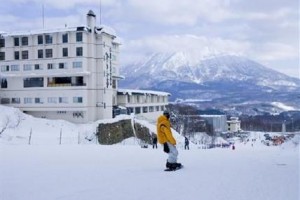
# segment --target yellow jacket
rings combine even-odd
[[[157,123],[157,134],[158,142],[161,144],[168,142],[174,145],[176,145],[176,141],[173,136],[171,131],[171,127],[170,122],[167,118],[166,116],[162,115],[158,118]]]

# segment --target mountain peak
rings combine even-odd
[[[121,68],[121,72],[128,78],[131,78],[143,76],[147,76],[151,79],[158,79],[156,81],[173,80],[203,84],[204,82],[221,80],[238,81],[252,80],[259,84],[272,86],[299,86],[299,80],[298,82],[293,78],[275,71],[247,58],[234,55],[228,55],[206,56],[206,57],[196,52],[189,53],[191,52],[180,51],[182,52],[164,53],[157,53],[153,54],[146,59],[138,63]]]

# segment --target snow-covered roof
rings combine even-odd
[[[5,36],[18,36],[29,35],[33,35],[49,33],[63,32],[67,32],[76,31],[77,29],[77,27],[64,27],[65,28],[48,29],[31,30],[26,31],[22,31],[6,32],[2,32],[2,35]],[[78,27],[81,27],[88,28],[84,26],[79,26]]]
[[[112,28],[105,25],[101,25],[100,27],[95,27],[95,32],[99,34],[103,32],[113,36],[116,36],[116,31]]]
[[[151,95],[166,96],[171,96],[171,94],[166,92],[157,91],[147,90],[142,90],[126,89],[118,89],[117,92],[119,93],[132,95],[133,94]]]
[[[0,34],[3,36],[15,36],[34,35],[51,33],[64,32],[69,32],[81,30],[88,31],[92,30],[91,29],[91,28],[85,25],[77,25],[79,26],[71,27],[66,27],[50,29],[29,30],[27,31],[20,31],[6,32],[0,31]],[[116,37],[116,31],[112,28],[108,26],[102,25],[100,26],[102,27],[95,27],[95,32],[98,34],[105,33],[114,37]],[[115,41],[115,43],[120,43],[119,39]]]
[[[38,77],[43,76],[47,73],[47,77],[63,77],[68,76],[85,75],[90,75],[90,72],[86,71],[69,71],[59,72],[59,71],[48,73],[47,72],[40,70],[39,72],[38,70],[36,71],[25,73],[2,73],[1,72],[0,77],[24,77],[22,76],[31,77]]]

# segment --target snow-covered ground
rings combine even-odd
[[[236,149],[226,148],[202,149],[195,145],[191,145],[191,150],[185,150],[179,144],[179,161],[185,165],[184,169],[174,172],[163,172],[167,156],[160,147],[156,149],[148,148],[141,148],[137,140],[133,138],[128,139],[116,145],[98,145],[94,139],[95,124],[76,125],[59,120],[58,121],[34,118],[19,112],[18,110],[0,106],[0,160],[0,200],[89,200],[93,199],[118,200],[163,200],[167,199],[178,200],[195,200],[199,199],[210,200],[294,200],[300,199],[299,172],[299,141],[300,135],[296,135],[292,139],[280,146],[265,146],[260,140],[264,133],[250,133],[249,143],[241,143],[236,140]],[[143,123],[152,130],[156,127],[145,122]],[[62,131],[62,138],[60,146],[60,135]],[[178,140],[182,139],[177,135]]]
[[[86,200],[91,199],[120,200],[151,200],[155,199],[190,200],[198,199],[215,200],[227,199],[234,200],[299,200],[299,149],[294,147],[285,148],[275,147],[268,147],[252,148],[238,145],[236,150],[226,149],[220,149],[200,150],[196,148],[189,150],[179,150],[179,161],[183,163],[185,168],[175,172],[163,172],[166,156],[161,149],[145,149],[135,145],[115,145],[111,146],[91,145],[0,145],[0,200]]]

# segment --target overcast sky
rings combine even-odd
[[[91,8],[97,16],[97,22],[112,27],[120,38],[122,42],[121,55],[121,66],[133,61],[153,52],[187,51],[196,51],[203,55],[226,53],[244,56],[271,68],[291,76],[300,78],[299,55],[299,0],[8,0],[0,0],[0,30],[5,32],[43,29],[42,5],[44,4],[44,15],[45,29],[57,28],[67,26],[81,25],[86,23],[86,14]]]

